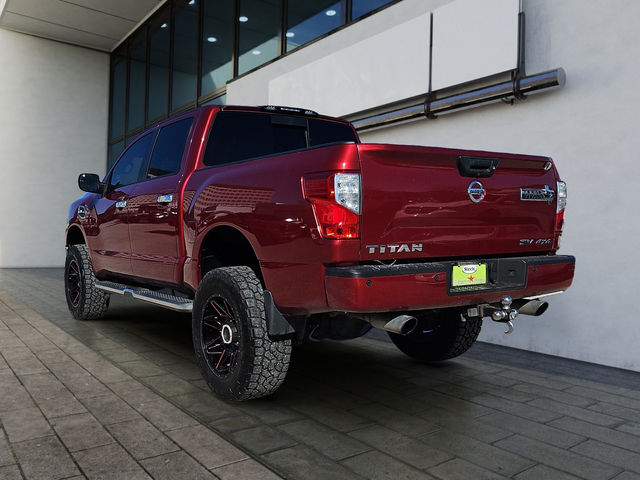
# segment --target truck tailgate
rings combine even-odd
[[[362,172],[362,200],[361,261],[422,258],[465,258],[483,256],[513,254],[521,255],[552,250],[556,218],[556,173],[550,158],[424,147],[367,144],[358,146]]]

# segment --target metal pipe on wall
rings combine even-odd
[[[511,98],[523,98],[536,93],[563,87],[566,82],[566,75],[562,68],[553,70],[529,76],[521,77],[511,81],[503,82],[490,86],[453,95],[440,99],[436,99],[411,106],[363,118],[352,122],[356,129],[361,131],[416,119],[427,116],[427,106],[430,115],[436,116],[499,101],[507,100]]]

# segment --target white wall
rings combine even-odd
[[[615,6],[592,0],[522,0],[526,17],[526,56],[527,74],[538,73],[561,66],[567,73],[566,88],[534,96],[511,107],[501,104],[486,106],[445,116],[434,121],[425,120],[363,134],[362,141],[444,146],[546,155],[555,159],[562,178],[568,183],[569,201],[561,252],[578,257],[575,284],[564,294],[550,299],[550,309],[541,317],[518,317],[513,335],[503,335],[504,326],[487,320],[481,336],[482,340],[530,350],[640,371],[640,332],[636,301],[639,289],[640,216],[637,211],[640,174],[640,124],[638,111],[640,92],[636,84],[640,74],[640,38],[636,22],[640,15],[640,1],[617,1]],[[443,5],[448,1],[404,0],[398,4],[229,84],[228,103],[267,104],[270,80]]]
[[[93,172],[103,175],[106,170],[106,161],[109,79],[109,58],[108,54],[0,29],[0,188],[3,204],[0,210],[0,268],[19,267],[61,267],[64,263],[64,230],[69,203],[82,195],[77,186],[77,176],[83,172]]]

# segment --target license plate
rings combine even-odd
[[[454,265],[452,273],[452,287],[454,287],[484,285],[487,283],[487,264],[482,264],[469,263],[467,264]]]

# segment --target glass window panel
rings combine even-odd
[[[169,125],[161,129],[152,154],[149,168],[147,178],[153,178],[178,173],[181,165],[184,151],[188,136],[193,122],[193,118],[189,118]]]
[[[357,142],[356,136],[350,125],[330,121],[315,119],[309,119],[309,140],[310,146],[317,146],[334,143],[353,142]]]
[[[202,47],[202,80],[201,95],[211,92],[225,85],[232,77],[232,65],[233,37],[232,33],[233,23],[233,0],[202,0],[204,12]]]
[[[170,27],[168,16],[163,20],[158,20],[154,22],[157,28],[151,36],[150,41],[149,77],[148,90],[149,103],[147,109],[147,120],[152,120],[167,114],[168,98],[168,76],[169,54]]]
[[[195,101],[196,95],[197,64],[198,0],[190,0],[174,17],[173,59],[172,68],[172,90],[171,111],[187,103]]]
[[[209,101],[201,105],[202,106],[215,105],[226,105],[226,94],[224,94]]]
[[[114,144],[109,147],[108,165],[107,169],[110,169],[124,149],[125,144],[123,140]]]
[[[145,81],[146,70],[146,41],[133,49],[131,53],[130,64],[129,92],[128,95],[128,122],[127,129],[131,130],[142,126],[144,122]]]
[[[112,87],[111,110],[110,138],[115,138],[124,134],[125,124],[125,111],[126,77],[126,59],[121,59],[112,69],[112,79],[111,77]]]
[[[392,2],[394,0],[353,0],[352,11],[352,18],[356,19],[384,5]]]
[[[238,71],[240,75],[257,67],[276,57],[278,53],[278,8],[279,0],[241,0],[240,5],[239,30],[239,48]]]
[[[341,2],[334,0],[289,0],[288,7],[286,39],[287,43],[287,51],[291,51],[306,43],[327,33],[341,26]]]
[[[153,131],[143,137],[135,141],[122,156],[114,168],[109,183],[108,192],[117,188],[136,183],[139,179],[141,168],[145,163],[151,143],[154,137]]]
[[[205,165],[210,166],[227,164],[260,157],[307,148],[307,122],[305,118],[295,117],[278,116],[261,113],[231,112],[221,112],[216,116],[206,149],[203,161]]]

